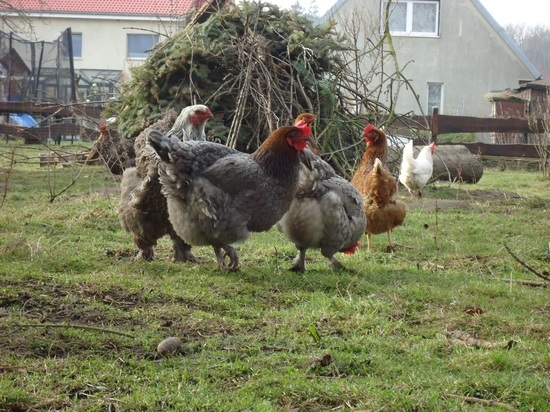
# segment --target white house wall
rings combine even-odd
[[[533,80],[533,74],[508,45],[471,0],[441,0],[439,36],[435,38],[392,36],[400,67],[407,66],[402,73],[411,80],[414,90],[418,95],[423,111],[427,112],[427,82],[442,83],[444,88],[442,113],[475,116],[490,116],[491,105],[483,96],[490,91],[516,87],[520,80]],[[336,21],[342,24],[343,19],[348,19],[355,13],[365,14],[369,19],[379,15],[381,0],[348,0],[339,2],[332,10]],[[406,90],[400,94],[396,112],[405,113],[412,111],[416,114],[420,114],[414,95]],[[393,66],[387,66],[390,71]],[[366,66],[372,63],[365,62]]]

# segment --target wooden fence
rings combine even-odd
[[[78,135],[85,138],[95,139],[98,133],[96,126],[101,116],[102,107],[81,103],[69,105],[50,104],[27,102],[0,102],[0,115],[8,115],[12,113],[23,113],[45,117],[45,124],[33,127],[26,127],[16,126],[5,123],[0,123],[0,134],[19,136],[24,138],[26,143],[33,143],[42,142],[63,135]],[[395,126],[429,131],[433,140],[437,142],[437,135],[448,133],[531,133],[544,132],[544,122],[540,119],[535,126],[525,119],[513,118],[481,118],[465,116],[458,116],[440,115],[435,108],[431,116],[422,117],[416,116],[399,118]],[[513,157],[540,158],[539,153],[533,144],[503,144],[461,143],[469,149],[475,155]],[[550,146],[546,149],[550,152]]]
[[[437,109],[434,109],[433,114],[430,119],[432,139],[437,139],[438,134],[451,133],[544,133],[544,123],[542,119],[537,120],[536,125],[531,124],[527,119],[513,118],[481,118],[465,116],[456,116],[440,115]]]
[[[545,133],[545,125],[542,119],[530,123],[527,119],[513,118],[482,118],[466,116],[460,116],[440,115],[437,109],[434,109],[432,116],[415,116],[399,119],[398,126],[428,131],[431,133],[432,140],[437,142],[437,135],[451,133]],[[474,155],[512,157],[539,158],[540,156],[536,146],[532,144],[488,144],[478,142],[474,143],[441,143],[445,145],[459,144],[466,146]],[[550,145],[547,150],[550,154]]]

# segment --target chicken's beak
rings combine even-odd
[[[201,120],[207,121],[209,119],[213,117],[213,115],[211,111],[207,111],[209,112],[205,113],[201,116],[202,118]]]
[[[375,141],[377,137],[377,133],[373,131],[369,131],[369,132],[364,134],[363,136],[366,141],[368,142]]]

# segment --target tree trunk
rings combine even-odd
[[[483,174],[483,166],[480,160],[474,155],[469,150],[466,146],[460,145],[445,145],[443,146],[437,146],[434,156],[434,162],[432,180],[455,181],[462,181],[468,183],[477,183],[481,178]],[[398,149],[394,146],[391,146],[389,156],[389,167],[398,173],[402,157],[402,147]],[[414,146],[414,156],[417,157],[422,146]]]
[[[480,160],[475,155],[471,153],[467,147],[460,145],[450,145],[448,146],[438,146],[434,155],[434,161],[433,178],[438,180],[461,181],[468,183],[477,183],[481,178],[483,174],[483,166]]]

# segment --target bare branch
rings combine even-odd
[[[521,265],[534,274],[538,277],[546,281],[550,281],[550,276],[546,273],[548,272],[541,273],[539,272],[535,269],[522,260],[513,252],[512,251],[508,245],[504,244],[505,249],[506,249],[511,256]]]
[[[517,411],[518,409],[509,405],[497,401],[489,400],[473,397],[463,396],[450,393],[443,393],[444,397],[460,399],[462,401],[468,403],[475,403],[488,406],[495,406],[503,408],[509,411]]]

